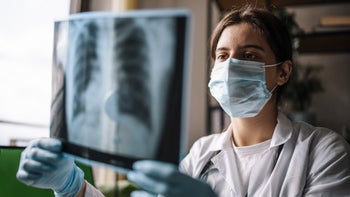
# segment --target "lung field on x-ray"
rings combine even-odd
[[[77,45],[74,50],[74,53],[76,57],[74,60],[74,67],[73,71],[74,79],[74,90],[75,90],[73,98],[73,120],[80,113],[86,111],[86,91],[88,87],[90,82],[93,82],[93,75],[96,75],[100,69],[98,65],[98,58],[96,50],[97,46],[96,41],[97,41],[98,27],[94,22],[90,22],[85,25],[84,30],[79,32],[76,43]]]
[[[150,78],[150,69],[148,53],[149,53],[147,42],[145,38],[146,34],[142,28],[136,24],[134,20],[130,19],[121,19],[115,21],[114,25],[115,39],[114,45],[115,75],[117,76],[118,90],[118,99],[116,100],[118,108],[119,114],[128,114],[136,118],[150,128],[151,124],[150,97],[151,97],[149,88]]]

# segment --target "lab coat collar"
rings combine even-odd
[[[286,115],[279,111],[277,119],[277,124],[274,130],[274,133],[272,137],[270,148],[275,147],[281,145],[285,143],[291,138],[292,134],[292,124],[291,120],[286,117]],[[223,150],[231,149],[232,147],[231,136],[232,126],[230,125],[219,137],[215,139],[217,141],[213,143],[212,142],[209,148],[207,149],[211,152],[215,152]]]
[[[277,123],[272,138],[270,148],[273,147],[275,147],[281,145],[285,143],[291,138],[293,129],[291,120],[286,117],[286,115],[281,112],[278,113]]]
[[[232,149],[231,135],[232,131],[231,124],[226,131],[225,131],[218,136],[219,137],[215,139],[216,142],[211,143],[210,147],[208,147],[208,150],[211,152],[215,152],[223,150]]]

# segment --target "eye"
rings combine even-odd
[[[246,52],[243,54],[243,58],[246,60],[254,60],[258,59],[258,56],[255,54],[250,52]]]
[[[218,62],[225,61],[227,58],[227,54],[221,53],[222,54],[217,54],[216,57],[216,61],[220,61]]]

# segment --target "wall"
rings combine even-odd
[[[345,128],[350,129],[350,117],[348,113],[350,110],[350,85],[350,80],[349,76],[350,72],[350,53],[323,53],[321,54],[312,53],[308,54],[302,54],[298,57],[298,61],[302,64],[312,64],[322,66],[323,68],[320,75],[325,92],[319,93],[315,95],[310,110],[316,113],[316,125],[327,127],[337,131],[340,131]],[[295,18],[299,25],[307,32],[312,32],[319,23],[320,16],[350,15],[350,3],[339,3],[337,4],[332,4],[303,6],[289,7],[288,10],[295,13]]]

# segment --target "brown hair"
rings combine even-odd
[[[249,6],[238,9],[234,9],[229,12],[218,24],[214,30],[211,37],[210,48],[210,54],[212,59],[215,60],[215,52],[217,45],[219,39],[224,29],[228,26],[243,23],[247,23],[258,28],[262,32],[275,55],[277,62],[288,60],[292,60],[292,50],[291,39],[288,31],[284,24],[274,15],[269,11],[265,9],[259,8],[253,8]]]

